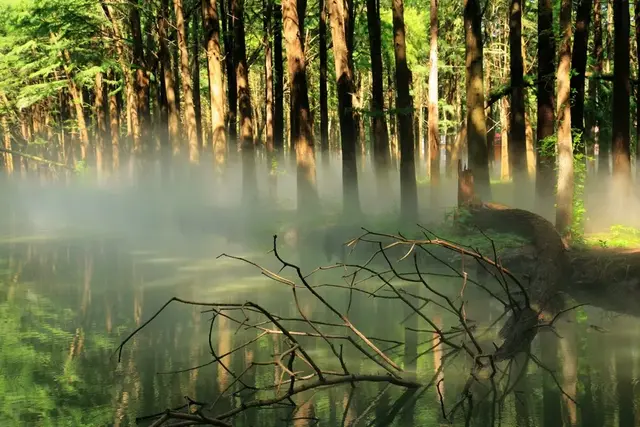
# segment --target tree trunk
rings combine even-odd
[[[527,178],[526,143],[525,109],[524,86],[524,72],[522,52],[522,10],[523,4],[522,0],[511,0],[509,16],[509,29],[511,92],[510,120],[509,155],[510,166],[516,196],[523,194],[522,190]]]
[[[71,58],[69,52],[65,49],[63,53],[65,62],[65,71],[67,78],[69,89],[75,109],[77,123],[81,147],[81,160],[86,161],[89,147],[89,139],[84,110],[84,103],[83,92],[76,84],[74,80],[69,67],[71,63]]]
[[[119,139],[120,124],[119,119],[119,112],[116,94],[111,94],[108,100],[110,130],[111,146],[111,151],[112,171],[117,172],[120,164]],[[114,78],[113,74],[110,72],[110,80]]]
[[[389,117],[389,133],[390,155],[390,159],[391,165],[394,170],[397,170],[397,155],[398,149],[397,149],[396,126],[396,114],[391,114]],[[392,75],[391,64],[387,69],[387,86],[388,108],[390,111],[394,109],[395,105],[394,98],[394,92]]]
[[[508,181],[511,177],[510,163],[509,159],[510,129],[510,123],[509,119],[510,115],[509,110],[509,101],[505,96],[501,101],[500,115],[501,129],[501,163],[500,178],[502,182]]]
[[[125,90],[127,106],[126,115],[127,135],[131,136],[133,132],[133,120],[132,115],[134,94],[133,83],[131,77],[131,71],[127,63],[127,56],[125,52],[120,26],[114,16],[112,8],[109,6],[105,0],[101,0],[101,5],[105,15],[111,24],[111,31],[114,41],[118,58],[118,63],[122,70],[125,86]]]
[[[228,106],[227,115],[227,133],[229,141],[229,154],[234,155],[238,152],[237,139],[237,88],[236,75],[234,61],[233,18],[231,11],[231,0],[220,0],[221,13],[224,37],[223,37],[227,83],[227,102]],[[225,1],[227,6],[229,14],[225,12]]]
[[[234,40],[234,61],[235,65],[240,127],[240,141],[242,153],[243,176],[242,174],[243,201],[248,204],[255,202],[257,198],[257,187],[255,165],[251,98],[251,94],[249,86],[249,75],[246,57],[244,22],[244,0],[232,0],[232,8]]]
[[[139,5],[137,0],[129,0],[130,4],[130,10],[129,19],[133,49],[133,65],[135,66],[134,93],[133,101],[134,101],[133,132],[133,139],[134,143],[133,150],[133,155],[140,155],[143,149],[142,144],[146,139],[149,123],[150,114],[148,93],[149,87],[149,79],[146,70],[141,26],[140,22]]]
[[[316,212],[319,202],[316,184],[316,172],[315,155],[313,147],[312,124],[308,95],[306,77],[306,66],[300,30],[299,5],[296,0],[284,0],[282,6],[284,29],[284,34],[286,45],[290,89],[291,129],[291,144],[295,146],[297,169],[297,196],[298,212],[302,214]]]
[[[592,54],[594,59],[594,63],[592,69],[593,74],[597,75],[602,73],[603,55],[602,28],[602,21],[601,0],[593,0],[593,7],[594,11],[593,18],[593,49]],[[596,132],[595,134],[596,116],[595,112],[598,98],[597,96],[600,80],[593,78],[588,80],[588,89],[590,101],[592,107],[591,112],[585,112],[585,130],[589,139],[595,142]]]
[[[371,107],[372,113],[371,125],[372,129],[371,133],[378,188],[384,191],[387,185],[387,171],[389,167],[389,138],[384,109],[384,94],[383,83],[384,73],[382,57],[381,25],[379,11],[379,2],[376,0],[367,0],[366,4],[367,10],[367,21],[369,37],[369,43],[371,63],[372,87]]]
[[[636,86],[636,168],[640,163],[640,86]],[[640,0],[636,0],[634,8],[635,12],[634,23],[635,28],[636,44],[636,55],[638,62],[638,76],[640,76]],[[637,179],[640,177],[636,171]]]
[[[392,0],[392,5],[394,40],[394,50],[395,58],[397,99],[396,105],[399,129],[399,140],[401,156],[400,163],[401,209],[401,215],[404,220],[411,221],[417,220],[418,209],[417,190],[414,156],[413,111],[413,103],[411,98],[409,85],[411,80],[411,73],[407,65],[403,0]]]
[[[587,56],[589,29],[591,14],[592,0],[581,0],[578,6],[576,14],[576,20],[571,67],[573,71],[571,78],[571,91],[572,95],[571,118],[572,127],[576,135],[580,135],[579,140],[579,144],[574,144],[574,152],[584,152],[585,145],[584,124],[585,75],[587,62]]]
[[[202,123],[202,115],[200,89],[200,61],[199,57],[200,45],[199,41],[200,41],[197,9],[197,8],[192,12],[193,42],[193,94],[196,129],[197,144],[200,152],[203,146]]]
[[[11,130],[7,118],[7,114],[0,115],[0,125],[2,126],[3,142],[3,148],[6,150],[12,150],[11,134]],[[10,176],[13,172],[14,166],[13,154],[6,152],[4,154],[4,169],[6,174]]]
[[[199,154],[197,132],[197,127],[194,102],[192,78],[190,72],[189,56],[186,38],[186,32],[183,11],[183,4],[182,0],[173,0],[174,4],[180,64],[180,77],[184,101],[184,121],[186,133],[186,138],[188,145],[189,159],[191,163],[199,163]]]
[[[558,87],[557,111],[558,123],[558,175],[556,205],[556,229],[565,239],[571,237],[571,230],[573,214],[573,199],[574,181],[572,139],[571,130],[570,91],[571,51],[571,0],[561,0],[560,13],[560,37],[559,58],[557,75]]]
[[[479,0],[464,0],[464,15],[466,58],[467,126],[468,155],[470,168],[473,172],[480,197],[484,200],[490,200],[491,196],[489,172],[488,167],[488,152],[486,142],[486,122],[484,109],[485,105],[483,83],[483,50],[481,24],[481,12]]]
[[[613,7],[614,21],[614,68],[613,97],[612,140],[613,166],[613,175],[620,193],[617,203],[625,203],[630,189],[631,174],[630,159],[630,127],[629,123],[630,109],[630,27],[629,0],[616,0]],[[621,209],[623,204],[616,207]]]
[[[360,213],[360,208],[356,162],[356,132],[354,116],[352,111],[353,103],[352,93],[354,93],[353,70],[350,65],[347,41],[346,22],[347,15],[344,2],[340,0],[329,0],[328,6],[330,16],[338,97],[338,109],[342,148],[343,209],[345,213],[356,214]]]
[[[539,0],[538,9],[538,60],[537,107],[538,111],[537,118],[537,159],[536,194],[537,200],[536,204],[539,208],[539,212],[543,217],[552,218],[554,201],[555,173],[555,146],[550,142],[555,132],[555,102],[554,98],[555,90],[555,39],[553,31],[553,17],[552,0]]]
[[[277,152],[277,156],[281,159],[284,154],[284,106],[283,102],[284,96],[284,80],[282,41],[282,8],[276,7],[274,11],[274,78],[274,134],[274,148]]]
[[[104,163],[104,157],[105,139],[107,134],[106,119],[105,85],[103,81],[103,76],[101,72],[98,72],[95,77],[94,115],[96,120],[95,140],[96,152],[96,167],[99,180],[103,173]]]
[[[202,0],[203,20],[203,25],[206,33],[205,40],[207,56],[207,61],[209,85],[209,97],[211,112],[211,127],[214,158],[217,173],[221,173],[224,166],[227,148],[226,143],[224,112],[224,95],[222,61],[222,56],[220,42],[220,30],[219,19],[216,0]]]
[[[274,148],[274,108],[273,69],[272,46],[271,36],[272,30],[272,14],[274,5],[273,0],[264,0],[263,4],[265,9],[264,26],[264,36],[263,43],[265,50],[265,144],[267,152],[267,156],[269,175],[269,188],[270,196],[274,201],[277,197],[277,177],[275,165]]]
[[[430,58],[429,62],[430,68],[429,72],[428,133],[428,143],[430,159],[431,191],[431,201],[434,208],[438,206],[439,198],[437,194],[440,177],[440,151],[438,123],[439,119],[438,98],[438,4],[437,0],[431,0],[430,5]]]
[[[326,7],[325,0],[319,0],[320,15],[319,30],[319,54],[320,68],[319,73],[320,87],[319,91],[320,103],[320,133],[322,160],[324,165],[328,165],[329,161],[329,129],[327,78],[327,42]]]
[[[171,55],[168,44],[168,31],[169,27],[168,14],[169,0],[162,0],[158,25],[159,51],[159,59],[162,66],[162,77],[164,81],[166,94],[167,124],[168,135],[174,156],[178,154],[180,150],[179,133],[179,106],[177,100],[177,90],[171,65]]]

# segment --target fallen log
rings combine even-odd
[[[513,271],[529,279],[529,291],[533,292],[535,298],[553,298],[559,292],[566,294],[579,302],[619,313],[640,316],[640,249],[629,250],[625,249],[579,247],[567,247],[551,223],[542,217],[529,211],[511,208],[498,204],[482,202],[475,194],[472,171],[459,167],[458,201],[460,210],[465,210],[464,227],[477,227],[489,234],[491,230],[513,234],[523,237],[532,243],[530,248],[522,248],[502,254],[502,262]]]

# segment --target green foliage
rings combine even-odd
[[[584,241],[584,235],[585,223],[587,219],[587,212],[585,204],[584,193],[585,184],[587,172],[587,161],[590,160],[584,153],[584,141],[581,134],[573,133],[573,141],[575,146],[573,159],[574,169],[574,186],[573,209],[573,219],[571,229],[571,235],[573,240],[577,243]]]
[[[610,226],[608,233],[597,233],[586,236],[584,243],[605,248],[611,247],[626,248],[640,248],[640,229],[619,225]]]

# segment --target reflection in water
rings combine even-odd
[[[148,248],[134,256],[131,244],[120,239],[97,239],[5,244],[0,249],[0,330],[3,341],[0,351],[0,392],[3,397],[0,416],[1,426],[44,425],[97,425],[134,426],[136,417],[185,404],[184,395],[196,401],[214,401],[217,413],[237,407],[241,399],[227,396],[215,402],[217,396],[235,382],[230,372],[247,372],[242,381],[261,387],[281,381],[282,367],[270,365],[246,370],[257,363],[270,361],[288,345],[282,335],[272,335],[236,353],[228,354],[245,342],[249,333],[223,315],[192,306],[173,306],[125,346],[121,364],[109,355],[124,336],[149,318],[170,296],[179,295],[196,300],[257,301],[285,316],[293,316],[297,309],[283,287],[224,279],[211,286],[211,277],[242,277],[226,269],[244,270],[242,265],[227,264],[219,269],[193,269],[186,276],[180,263],[150,262],[157,258],[170,258],[171,254],[158,254]],[[496,409],[485,403],[475,402],[473,417],[469,421],[460,410],[449,420],[443,418],[441,402],[448,408],[460,399],[468,370],[458,361],[440,372],[446,352],[440,345],[429,357],[415,357],[437,344],[437,333],[408,311],[399,316],[396,301],[354,297],[350,311],[351,320],[370,335],[403,337],[404,346],[389,352],[410,374],[422,379],[436,376],[443,402],[435,389],[407,391],[382,383],[343,386],[296,395],[297,409],[249,411],[233,419],[236,426],[316,425],[331,426],[438,426],[450,420],[455,425],[487,426],[493,424],[525,426],[636,426],[639,418],[636,411],[638,364],[638,320],[622,317],[611,319],[591,307],[572,314],[556,331],[541,331],[532,351],[555,376],[531,362],[518,366],[519,360],[508,369],[522,373],[511,394]],[[468,294],[468,315],[487,325],[500,314],[479,296]],[[304,295],[301,302],[305,315],[335,323],[335,316]],[[320,341],[304,341],[314,349],[314,357],[332,357]],[[452,320],[434,308],[433,321],[439,329]],[[193,371],[187,368],[210,361],[213,353],[223,357],[220,362]],[[176,277],[173,285],[149,287],[148,283],[169,282]],[[420,296],[421,288],[408,286],[406,292]],[[209,345],[209,321],[215,314],[215,320]],[[369,369],[365,362],[352,361],[353,366]],[[571,400],[559,391],[555,381],[559,381]],[[476,395],[488,394],[481,386]],[[403,323],[388,320],[405,318]]]

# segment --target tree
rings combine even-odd
[[[312,119],[309,104],[306,76],[306,66],[301,30],[301,24],[304,18],[299,16],[299,7],[297,0],[283,0],[282,5],[284,34],[286,45],[290,92],[290,109],[292,114],[291,127],[291,145],[295,147],[297,170],[297,194],[298,212],[303,213],[312,213],[318,208],[318,197],[316,185],[316,170],[315,155],[313,146]],[[300,12],[305,13],[304,8]]]
[[[483,50],[481,26],[482,17],[479,0],[464,0],[464,20],[465,32],[467,112],[467,134],[469,163],[474,175],[480,197],[484,200],[490,200],[490,185],[488,165],[488,151],[486,141],[486,127],[483,73]]]
[[[392,6],[395,64],[395,78],[397,94],[396,106],[399,131],[399,140],[401,156],[400,163],[401,209],[401,217],[408,221],[413,221],[417,220],[418,209],[417,186],[415,173],[414,152],[413,109],[413,103],[410,93],[411,72],[408,67],[406,49],[404,14],[404,7],[403,0],[392,0]]]
[[[345,11],[345,3],[341,0],[329,0],[328,6],[332,36],[338,100],[338,104],[342,150],[343,210],[347,213],[356,214],[360,212],[360,207],[356,161],[356,125],[353,112],[353,102],[352,95],[355,89],[353,81],[353,74],[347,40],[347,11]]]
[[[183,10],[183,4],[182,0],[173,0],[176,20],[176,26],[180,64],[180,78],[184,100],[184,124],[186,132],[186,139],[188,144],[189,162],[194,163],[199,163],[199,151],[197,133],[197,127],[194,102],[192,78],[190,70],[189,56],[186,37],[186,31]]]
[[[265,144],[267,151],[267,158],[269,170],[270,191],[274,197],[277,189],[277,185],[276,176],[274,168],[274,122],[273,115],[274,111],[273,74],[273,66],[271,34],[272,22],[273,0],[265,0],[263,3],[265,11],[263,24],[264,28],[264,36],[263,40],[265,60]]]
[[[428,130],[428,139],[430,159],[430,177],[432,200],[432,204],[437,205],[439,199],[436,195],[439,182],[440,168],[440,149],[438,125],[439,120],[438,95],[438,0],[431,0],[430,5],[430,43],[429,76]]]
[[[329,125],[328,102],[327,77],[327,35],[326,12],[327,7],[325,0],[319,0],[320,17],[319,28],[319,78],[320,126],[320,143],[323,163],[328,164],[329,160]]]
[[[240,127],[240,141],[242,153],[242,179],[243,199],[245,203],[251,203],[257,200],[257,188],[254,153],[254,145],[252,115],[251,94],[249,86],[249,73],[246,56],[244,21],[244,0],[232,0],[233,31],[234,35],[233,51],[234,57],[238,104]]]
[[[556,202],[557,206],[556,215],[556,228],[561,235],[568,240],[571,236],[571,228],[573,216],[573,204],[574,176],[571,125],[570,94],[571,48],[571,14],[572,8],[571,0],[561,0],[560,9],[560,40],[557,76],[558,87],[557,102],[558,132],[557,140],[558,152],[558,177]]]
[[[640,54],[640,23],[640,4],[640,0],[636,0],[634,8],[635,12],[634,20],[635,26],[636,50],[636,57],[638,60],[638,76],[640,76]],[[636,165],[640,164],[640,96],[638,91],[638,87],[636,87]]]
[[[588,53],[588,40],[591,15],[592,0],[581,0],[577,8],[573,50],[572,51],[572,68],[573,72],[571,78],[572,105],[571,106],[571,121],[575,134],[579,136],[580,144],[575,144],[574,151],[584,151],[585,144],[584,121],[585,83],[585,77]]]
[[[369,38],[369,47],[371,63],[372,90],[371,97],[371,134],[376,171],[376,175],[378,179],[379,188],[384,189],[387,181],[387,170],[389,166],[389,139],[387,125],[384,112],[384,91],[383,86],[384,72],[382,60],[382,52],[381,27],[378,1],[374,0],[367,0],[366,4],[367,10],[367,22]]]
[[[129,12],[129,22],[133,45],[133,63],[135,70],[133,105],[132,108],[133,133],[134,147],[133,151],[134,155],[140,155],[143,149],[142,144],[148,134],[147,129],[150,121],[149,100],[148,96],[149,80],[146,71],[142,34],[139,10],[139,5],[137,0],[129,0],[130,7]]]
[[[226,142],[224,112],[224,94],[222,64],[222,55],[220,43],[220,30],[219,19],[216,0],[202,0],[202,4],[203,26],[205,30],[205,46],[207,54],[207,65],[209,85],[209,100],[211,112],[211,124],[212,140],[215,164],[219,173],[225,162],[226,150]]]
[[[234,21],[231,9],[232,0],[220,0],[220,6],[222,19],[223,33],[224,35],[223,40],[225,55],[225,63],[227,87],[227,108],[226,125],[229,148],[229,153],[235,156],[237,152],[237,95],[237,89],[236,74],[234,54],[234,44],[233,29]]]
[[[106,102],[105,85],[102,72],[98,72],[95,77],[94,111],[94,115],[96,119],[95,143],[96,149],[96,166],[99,178],[103,171],[104,163],[105,141],[107,134],[107,128],[106,123],[107,119],[106,112]]]
[[[620,199],[618,202],[622,202],[629,195],[631,176],[630,151],[630,127],[629,123],[630,109],[630,98],[631,94],[630,87],[630,17],[628,0],[615,0],[613,6],[614,30],[614,69],[612,123],[612,139],[613,173]]]
[[[510,57],[511,87],[510,124],[509,149],[509,158],[516,194],[522,194],[522,185],[526,182],[527,176],[526,141],[525,114],[524,71],[522,51],[522,16],[523,0],[511,0],[509,12],[509,35]]]
[[[168,44],[168,33],[169,27],[168,14],[169,0],[161,0],[160,13],[158,25],[159,53],[159,59],[162,69],[162,74],[166,95],[165,99],[163,100],[166,105],[167,113],[167,120],[166,124],[168,131],[168,136],[172,147],[173,155],[179,154],[180,146],[178,137],[179,133],[179,106],[177,100],[177,90],[174,76],[171,65],[171,55]]]
[[[274,33],[274,116],[274,147],[279,157],[282,158],[284,149],[284,109],[283,105],[284,93],[284,80],[282,42],[282,12],[281,8],[276,7],[274,11],[274,25],[273,29]]]
[[[553,196],[555,184],[554,174],[555,158],[554,147],[550,142],[555,133],[555,104],[554,100],[555,90],[555,39],[553,31],[553,17],[552,0],[538,0],[538,52],[537,113],[537,148],[538,152],[537,161],[536,193],[537,199],[536,205],[540,208],[539,214],[549,218],[553,215]]]
[[[200,89],[200,60],[199,56],[200,48],[200,40],[198,20],[198,7],[192,13],[191,20],[193,36],[193,43],[192,41],[193,51],[192,74],[194,107],[197,145],[199,151],[201,150],[203,145],[202,132],[202,115]]]

